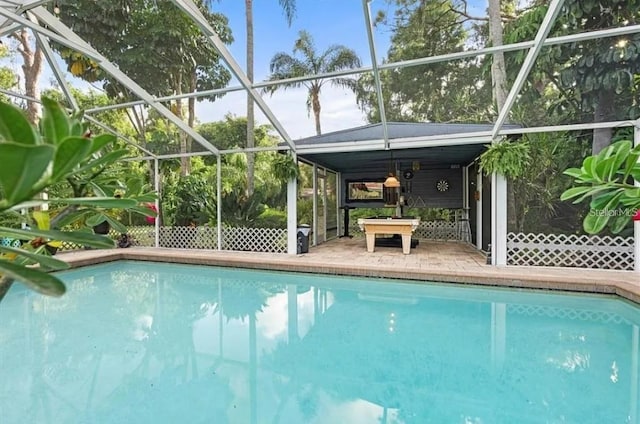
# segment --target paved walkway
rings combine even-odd
[[[422,242],[408,255],[403,255],[400,248],[377,248],[373,253],[366,252],[364,238],[344,238],[331,241],[310,249],[309,253],[298,255],[246,252],[152,248],[138,248],[78,251],[59,254],[60,258],[76,266],[123,259],[187,263],[289,271],[406,279],[418,282],[433,281],[472,284],[616,294],[640,304],[640,274],[628,271],[617,271],[569,268],[505,266],[497,267],[486,265],[486,258],[470,245],[452,242]]]

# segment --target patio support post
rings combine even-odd
[[[463,209],[467,210],[469,205],[468,199],[469,193],[469,178],[468,167],[464,165],[461,169],[462,173],[463,188],[462,192],[463,200],[462,198]]]
[[[312,241],[312,245],[317,245],[318,221],[318,215],[317,211],[318,203],[317,195],[318,187],[318,169],[316,164],[314,162],[313,166],[312,177],[312,189],[313,193],[312,200],[312,232],[313,236]]]
[[[297,182],[296,178],[288,180],[287,187],[287,253],[293,255],[297,255]],[[297,155],[292,151],[293,158],[297,161]]]
[[[154,170],[153,168],[154,178],[154,189],[158,196],[155,201],[155,206],[157,213],[160,213],[160,188],[159,165],[159,160],[155,158],[153,162]],[[160,220],[160,216],[157,216],[154,222],[154,245],[156,248],[159,247],[159,240]]]
[[[221,200],[222,196],[221,177],[221,155],[217,155],[216,180],[216,190],[217,202],[216,206],[217,216],[216,222],[217,238],[217,249],[218,251],[222,250],[222,204]]]
[[[634,229],[634,270],[636,273],[640,273],[640,221],[633,221]],[[640,120],[635,123],[634,129],[634,147],[640,145]],[[635,180],[634,185],[640,187],[640,181]]]
[[[492,184],[491,188],[492,194],[492,206],[491,210],[492,218],[492,231],[491,254],[492,265],[503,266],[507,264],[507,251],[506,247],[507,241],[507,181],[505,177],[496,173],[492,173]]]
[[[478,170],[476,176],[476,190],[478,194],[476,202],[476,245],[477,249],[482,250],[483,246],[482,242],[483,236],[483,224],[482,201],[482,197],[483,189],[482,184],[483,180],[482,176],[482,172],[478,166]]]

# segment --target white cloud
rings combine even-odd
[[[275,92],[273,96],[263,95],[265,101],[273,113],[288,133],[294,139],[315,135],[315,124],[313,114],[306,111],[306,88],[299,89],[291,89]],[[322,131],[325,133],[358,126],[366,124],[363,113],[357,107],[355,95],[349,91],[328,85],[323,87],[320,100],[322,109],[320,116]],[[241,91],[228,94],[214,102],[204,101],[197,106],[197,114],[200,122],[208,122],[220,120],[228,113],[238,116],[246,116],[246,95]],[[260,124],[270,123],[256,106],[256,121]]]

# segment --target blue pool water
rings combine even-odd
[[[42,297],[15,283],[0,304],[0,423],[26,423],[350,423],[474,423],[638,423],[638,355],[640,314],[637,308],[621,300],[604,297],[438,285],[420,285],[389,281],[164,264],[120,262],[62,272],[69,293],[59,299]]]

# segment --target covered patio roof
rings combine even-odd
[[[295,141],[298,151],[298,157],[339,172],[356,169],[363,172],[387,168],[391,160],[406,161],[419,161],[422,168],[450,167],[452,165],[464,166],[469,164],[485,150],[485,145],[491,143],[493,124],[436,123],[387,122],[386,127],[381,123],[363,126],[301,139]],[[385,150],[385,134],[389,141],[389,148]],[[518,126],[506,125],[503,128],[515,128]]]

